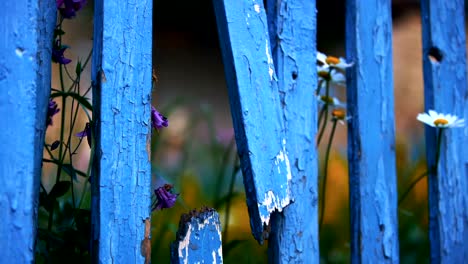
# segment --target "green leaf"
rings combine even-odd
[[[88,110],[92,111],[92,106],[88,99],[77,93],[73,92],[63,92],[59,91],[61,92],[55,92],[50,95],[50,98],[61,97],[65,97],[65,98],[69,96],[73,98],[79,102],[83,107],[88,109]]]
[[[54,32],[54,36],[61,36],[65,34],[65,32],[63,30],[59,29],[55,29]]]
[[[60,182],[56,183],[50,192],[49,195],[50,198],[57,198],[62,196],[65,195],[71,186],[71,182],[69,181],[58,181]]]
[[[223,246],[223,252],[226,254],[233,249],[239,245],[247,241],[245,240],[234,239],[232,240],[231,240],[224,245]]]
[[[218,209],[225,205],[226,204],[232,202],[232,200],[236,199],[236,198],[241,196],[241,193],[235,191],[230,194],[226,194],[226,195],[220,198],[215,202],[215,206],[214,207]]]
[[[71,164],[64,164],[63,163],[62,168],[73,180],[76,180],[77,179],[76,174],[77,174],[74,168]]]
[[[85,178],[87,177],[87,174],[79,170],[78,170],[71,166],[71,164],[63,164],[62,167],[67,174],[75,178],[76,178],[76,174],[77,175],[81,176]],[[45,163],[52,163],[57,165],[58,167],[60,164],[60,162],[54,159],[54,160],[47,159],[43,158],[42,161]],[[72,171],[73,169],[73,173]]]
[[[44,208],[47,212],[51,212],[50,211],[53,205],[53,202],[49,199],[47,194],[46,193],[41,191],[39,195],[39,205],[44,207]]]
[[[80,75],[82,72],[82,68],[81,61],[78,61],[76,65],[75,74],[76,72],[77,76],[81,76]]]

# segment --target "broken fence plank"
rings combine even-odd
[[[290,190],[291,172],[290,163],[286,149],[286,141],[278,89],[270,47],[267,20],[262,1],[248,0],[213,0],[214,4],[223,58],[237,145],[243,174],[247,198],[247,204],[249,212],[253,235],[261,243],[264,239],[264,229],[269,223],[271,213],[276,210],[280,211],[291,202]]]
[[[176,241],[173,242],[171,246],[171,263],[223,263],[222,250],[221,227],[218,213],[214,209],[204,208],[199,211],[194,210],[187,214],[182,215],[179,224],[179,229],[176,235]]]

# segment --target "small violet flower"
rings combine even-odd
[[[60,45],[58,40],[57,40],[53,46],[52,53],[52,61],[56,63],[63,64],[65,65],[71,62],[72,60],[69,59],[64,57],[64,54],[65,50],[69,47],[62,45]]]
[[[465,119],[461,119],[454,115],[437,113],[437,112],[433,110],[429,110],[428,113],[422,113],[418,114],[417,119],[418,120],[432,127],[445,128],[449,128],[464,127],[465,123]]]
[[[52,121],[53,116],[59,112],[60,110],[58,107],[56,102],[52,100],[49,100],[48,109],[47,113],[46,126],[54,125],[53,124],[53,119]]]
[[[156,129],[160,129],[164,127],[167,127],[169,123],[168,124],[168,119],[161,114],[152,106],[151,107],[151,126]]]
[[[179,194],[173,194],[171,191],[173,187],[173,185],[169,184],[164,184],[164,186],[158,188],[154,190],[154,191],[157,201],[155,205],[152,209],[152,211],[165,209],[166,208],[170,208],[174,206],[177,198]]]
[[[84,130],[76,134],[75,136],[79,137],[81,140],[84,137],[88,138],[87,139],[88,144],[91,149],[92,144],[91,129],[89,121],[87,124],[86,122],[85,128]]]
[[[77,11],[81,10],[86,3],[86,0],[57,0],[56,3],[62,17],[65,18],[69,19],[75,17]]]

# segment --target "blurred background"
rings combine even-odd
[[[224,234],[223,249],[225,263],[267,263],[266,245],[258,245],[251,235],[241,174],[238,171],[228,97],[213,8],[211,0],[191,1],[187,0],[175,1],[154,0],[154,19],[153,65],[158,79],[153,92],[153,105],[169,119],[169,127],[152,133],[152,154],[153,186],[157,187],[164,183],[174,184],[175,192],[180,194],[176,207],[152,213],[152,263],[169,263],[170,243],[174,241],[180,215],[192,209],[207,206],[216,208],[220,214]],[[410,181],[425,170],[423,126],[416,119],[416,114],[423,111],[423,93],[421,43],[421,23],[419,15],[419,2],[411,0],[395,0],[392,5],[393,15],[393,32],[394,80],[398,181],[400,194],[408,186]],[[349,220],[346,127],[340,126],[331,155],[328,186],[327,203],[324,226],[320,237],[321,263],[349,263]],[[429,262],[427,194],[427,185],[424,179],[414,189],[399,209],[400,251],[402,263],[422,263]],[[318,50],[327,54],[344,57],[345,0],[317,1],[318,30],[317,43]],[[67,32],[64,43],[70,46],[65,56],[72,59],[86,57],[92,46],[92,8],[94,3],[90,0],[76,18],[64,24]],[[82,145],[83,153],[76,162],[78,169],[86,170],[89,151]],[[54,131],[58,132],[58,126],[49,128],[46,141],[54,141]],[[46,166],[43,181],[47,181],[53,169]],[[335,93],[342,101],[346,101],[344,89]],[[88,78],[83,78],[82,87],[89,87]],[[58,86],[56,80],[53,85]]]

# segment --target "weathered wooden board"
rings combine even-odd
[[[0,143],[4,151],[0,152],[0,210],[3,214],[0,218],[0,246],[3,251],[0,262],[8,260],[18,263],[32,263],[34,259],[34,249],[36,238],[36,229],[39,186],[41,175],[42,154],[44,143],[44,135],[46,127],[46,116],[49,99],[51,70],[52,38],[56,15],[56,1],[38,1],[34,2],[22,0],[4,2],[0,11],[0,33],[2,40],[0,46],[0,113],[4,124],[0,132]]]
[[[348,69],[347,80],[347,98],[348,114],[351,118],[348,123],[348,149],[350,192],[351,235],[352,263],[399,263],[399,253],[397,215],[397,197],[395,151],[392,52],[392,34],[391,1],[381,0],[348,0],[346,14],[346,50],[348,60],[354,62],[354,66]]]
[[[423,0],[421,4],[423,43],[423,59],[425,95],[425,109],[445,113],[454,114],[468,120],[468,98],[467,79],[465,21],[463,0],[446,1],[442,0]],[[468,255],[468,150],[468,127],[462,128],[447,129],[443,135],[440,159],[437,174],[429,173],[429,200],[430,228],[429,233],[431,248],[431,263],[466,263]],[[436,129],[427,126],[425,133],[428,168],[432,168],[435,164],[436,140]]]
[[[147,151],[150,135],[151,78],[152,74],[152,1],[105,1],[95,1],[93,68],[92,72],[95,128],[96,145],[92,187],[93,191],[92,205],[93,261],[104,263],[144,263],[145,260],[141,253],[140,244],[145,238],[145,220],[150,214],[151,177],[150,162],[150,155]]]
[[[46,115],[48,106],[50,89],[52,41],[56,15],[56,1],[33,1],[19,0],[3,2],[0,11],[0,110],[3,125],[0,131],[0,143],[3,149],[0,155],[0,209],[2,216],[0,220],[0,246],[3,252],[0,258],[0,262],[11,261],[18,263],[30,263],[34,261],[38,199],[44,136],[46,125]]]
[[[269,262],[274,263],[319,263],[318,228],[318,200],[317,181],[318,165],[315,138],[317,128],[315,87],[317,86],[316,67],[316,26],[315,1],[303,0],[284,0],[280,1],[268,0],[266,6],[268,18],[270,42],[272,47],[274,64],[278,78],[278,84],[286,134],[286,151],[290,159],[292,176],[291,185],[291,192],[294,202],[287,206],[282,213],[274,214],[269,244]]]
[[[270,214],[276,210],[280,211],[291,202],[290,186],[292,177],[289,157],[286,148],[288,143],[285,137],[285,130],[277,80],[275,74],[268,33],[268,24],[262,1],[250,0],[231,1],[227,0],[213,0],[218,27],[229,94],[237,145],[240,157],[247,197],[247,202],[253,234],[258,241],[263,242],[264,228],[270,223]]]
[[[205,208],[200,211],[195,210],[187,214],[182,215],[179,225],[179,229],[176,236],[176,240],[171,246],[171,263],[223,263],[222,250],[221,227],[218,213],[212,209]]]

